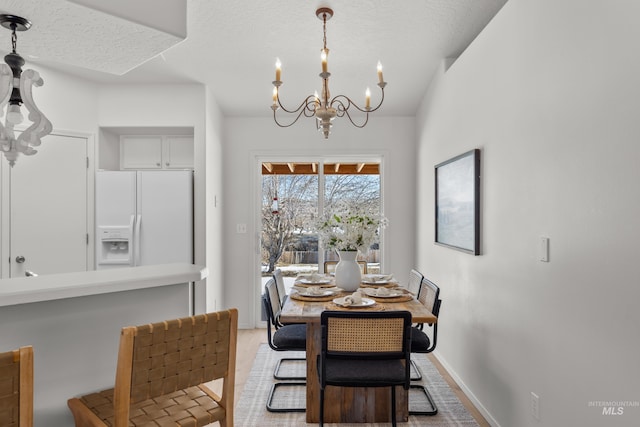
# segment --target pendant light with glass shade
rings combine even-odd
[[[0,14],[0,26],[11,30],[12,51],[4,57],[5,64],[0,64],[0,114],[6,113],[3,123],[0,116],[0,150],[9,162],[10,166],[14,166],[19,154],[33,155],[38,152],[33,148],[41,145],[41,138],[51,133],[53,124],[49,121],[35,104],[32,94],[33,86],[43,86],[43,80],[37,71],[29,69],[23,71],[22,67],[26,64],[24,60],[16,51],[17,41],[17,31],[27,31],[31,26],[31,22],[24,18],[14,15]],[[25,119],[22,109],[23,104],[28,113],[27,118],[32,124],[22,131],[16,131],[15,126],[20,125]]]

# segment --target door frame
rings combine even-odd
[[[86,213],[88,239],[87,250],[87,269],[92,271],[95,267],[94,234],[94,196],[96,160],[95,155],[96,151],[95,142],[95,135],[90,133],[65,130],[53,130],[50,135],[86,139],[87,166],[86,173],[86,186],[87,190],[86,199],[87,206]],[[5,279],[9,278],[10,272],[10,265],[9,261],[10,249],[10,208],[9,204],[10,196],[10,167],[4,156],[0,154],[0,199],[0,244],[0,279]],[[28,161],[28,156],[21,156],[14,167],[19,167],[20,161]],[[46,137],[44,137],[42,144],[47,143]],[[27,127],[17,129],[18,132],[25,129]]]
[[[363,151],[357,154],[352,153],[336,154],[326,154],[315,152],[296,154],[291,154],[291,151],[282,152],[272,151],[259,152],[255,151],[251,153],[252,161],[252,170],[253,176],[251,182],[252,187],[250,208],[253,213],[253,223],[249,225],[248,231],[253,238],[251,244],[253,248],[253,275],[254,279],[253,296],[251,303],[254,327],[265,327],[266,322],[261,320],[262,308],[260,303],[262,291],[261,254],[261,240],[262,218],[261,214],[262,200],[262,180],[261,165],[265,162],[306,162],[331,163],[340,162],[347,163],[370,162],[380,162],[380,202],[382,210],[384,216],[385,198],[385,168],[386,154],[384,150],[368,151]],[[385,246],[384,231],[379,238],[380,254],[382,261],[380,269],[384,269],[385,258]],[[320,189],[324,187],[324,176],[321,176],[318,184]]]

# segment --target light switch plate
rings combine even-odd
[[[539,242],[539,252],[538,250],[539,260],[542,262],[549,262],[549,238],[547,237],[540,237]]]

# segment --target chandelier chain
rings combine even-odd
[[[17,44],[17,38],[16,29],[17,25],[14,23],[12,23],[11,26],[12,33],[11,37],[12,49],[12,53],[18,53],[16,52]]]
[[[327,20],[326,16],[328,15],[325,13],[327,12],[323,13],[323,48],[326,52],[327,46],[326,25]]]

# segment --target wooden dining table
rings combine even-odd
[[[412,313],[412,323],[437,323],[437,318],[426,307],[414,298],[403,302],[387,302],[391,299],[377,298],[373,306],[359,308],[343,307],[330,301],[301,300],[289,296],[285,302],[281,312],[280,320],[284,323],[306,323],[306,422],[311,423],[319,423],[319,405],[320,387],[317,370],[317,359],[321,350],[321,338],[320,315],[324,310],[341,310],[384,311],[405,310]],[[325,388],[325,406],[324,421],[335,423],[347,422],[358,423],[389,422],[391,418],[391,394],[387,387],[373,388],[329,387]],[[408,422],[408,391],[401,387],[396,388],[396,417],[399,422]],[[348,295],[351,293],[340,293],[336,297]]]

